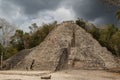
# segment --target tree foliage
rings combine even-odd
[[[116,13],[116,19],[119,20],[120,20],[120,9],[118,9]]]
[[[112,36],[110,40],[110,46],[112,50],[112,51],[115,55],[120,56],[120,31],[118,31],[113,35]]]
[[[109,44],[107,44],[109,40],[110,40],[112,35],[117,31],[118,31],[118,27],[117,29],[114,25],[107,25],[101,29],[100,30],[100,35],[99,39],[100,43],[102,43],[103,46],[107,46]]]
[[[38,28],[31,36],[30,43],[30,48],[34,47],[39,44],[43,41],[44,41],[44,40],[49,33],[51,32],[54,27],[55,27],[56,23],[51,23],[53,24],[43,24],[43,26]]]
[[[80,26],[85,29],[85,21],[81,18],[82,19],[78,18],[76,21],[76,24]]]
[[[15,35],[11,37],[11,42],[10,42],[12,46],[18,50],[19,51],[23,49],[24,49],[24,45],[23,38],[24,33],[23,30],[16,30],[15,34],[13,34]]]
[[[3,48],[7,50],[4,50],[3,54],[4,53],[5,53],[3,59],[4,57],[4,60],[7,59],[12,56],[18,52],[16,48],[15,49],[12,45],[10,46],[9,46],[5,48]],[[7,52],[5,52],[5,51],[6,51]]]

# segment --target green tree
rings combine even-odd
[[[39,45],[43,40],[44,42],[44,40],[48,34],[52,31],[56,24],[57,23],[52,23],[50,24],[43,24],[43,26],[39,28],[36,32],[34,32],[31,36],[30,46],[31,48],[37,46],[35,45]]]
[[[109,41],[111,37],[114,33],[118,31],[118,28],[113,25],[108,25],[106,26],[102,29],[100,31],[100,35],[99,39],[100,43],[104,46],[105,46],[109,45],[107,44]]]
[[[85,21],[81,18],[82,19],[78,18],[76,21],[76,24],[83,28],[84,30],[85,28]]]
[[[99,28],[93,27],[95,28],[93,28],[87,32],[91,33],[89,34],[93,34],[92,35],[95,39],[99,40],[100,35],[100,31]]]
[[[0,54],[2,51],[2,46],[0,42]]]
[[[29,33],[25,33],[23,36],[23,40],[24,46],[25,49],[29,49],[30,47],[30,43],[31,35],[30,37]]]
[[[16,47],[18,51],[25,49],[24,48],[24,42],[23,38],[24,34],[23,30],[16,30],[15,35],[13,36],[12,37],[11,43],[15,49]]]
[[[5,48],[7,51],[3,53],[7,53],[5,54],[4,55],[4,60],[5,60],[12,56],[18,52],[17,49],[12,46],[7,47]]]
[[[30,27],[29,25],[30,32],[31,34],[37,31],[39,27],[38,27],[36,23],[33,23],[33,25],[32,23]]]
[[[112,50],[112,51],[115,55],[120,56],[120,31],[118,31],[111,37],[110,42],[110,46]]]
[[[0,42],[0,56],[3,51],[3,46],[1,44]]]
[[[116,19],[119,20],[120,20],[120,8],[116,13]]]

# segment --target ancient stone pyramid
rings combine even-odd
[[[55,70],[53,71],[64,69],[105,69],[114,68],[119,66],[116,59],[115,58],[105,47],[101,47],[101,45],[88,33],[83,29],[71,21],[66,21],[56,26],[56,27],[46,38],[41,44],[33,49],[29,50],[24,50],[5,61],[4,69],[16,69],[21,70],[19,69],[25,70],[29,69],[34,70]]]

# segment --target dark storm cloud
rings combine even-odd
[[[48,10],[52,10],[57,9],[57,8],[62,0],[2,0],[4,1],[8,1],[6,2],[12,3],[16,5],[21,7],[25,14],[29,15],[33,15],[38,13],[39,11]]]
[[[112,10],[108,10],[108,7],[106,6],[101,2],[99,1],[101,0],[71,0],[73,2],[71,3],[74,13],[75,11],[76,17],[80,17],[85,19],[86,20],[90,21],[94,21],[98,19],[102,19],[104,21],[99,22],[99,24],[102,23],[102,24],[107,23],[114,23],[115,21],[115,10],[111,9]],[[66,0],[68,1],[70,0],[68,0]]]
[[[84,19],[88,21],[96,22],[96,24],[114,23],[115,23],[115,12],[114,10],[110,11],[106,7],[106,6],[101,3],[100,0],[0,0],[2,1],[1,3],[2,5],[0,6],[1,12],[6,14],[10,13],[11,15],[9,16],[12,16],[12,13],[16,10],[18,10],[14,8],[15,6],[18,7],[21,9],[21,13],[23,16],[30,17],[38,17],[37,13],[38,14],[40,12],[45,13],[45,11],[53,11],[53,12],[59,8],[61,8],[62,7],[67,9],[70,10],[72,9],[75,14],[76,15],[72,15],[76,17],[74,18],[78,18],[79,17]],[[14,6],[12,6],[13,4]],[[7,14],[6,16],[8,16]],[[54,17],[53,15],[52,17]]]

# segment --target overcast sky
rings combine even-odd
[[[64,20],[73,20],[78,18],[79,17],[91,22],[95,23],[96,24],[103,24],[114,23],[115,21],[115,15],[114,17],[115,12],[110,10],[110,12],[101,2],[100,4],[99,0],[0,0],[0,17],[3,18],[4,18],[10,22],[14,23],[15,24],[21,28],[25,30],[27,30],[27,28],[30,24],[35,22],[36,23],[39,25],[43,23],[43,22],[46,23],[51,22],[57,20],[58,22],[62,22]]]

